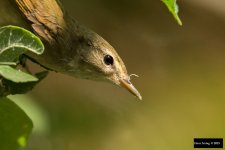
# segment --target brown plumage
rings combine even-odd
[[[15,24],[6,18],[0,18],[0,25],[7,25],[6,23],[13,25],[21,25],[27,28],[31,27],[36,34],[45,42],[46,49],[43,55],[38,56],[27,54],[42,65],[53,70],[76,77],[94,80],[108,81],[125,88],[140,99],[142,99],[140,94],[130,82],[130,77],[122,60],[112,46],[100,36],[96,33],[81,25],[70,17],[62,8],[60,3],[55,0],[1,0],[0,4],[2,8],[9,6],[16,9],[10,10],[11,15],[17,16],[17,20]],[[4,8],[0,13],[3,12],[4,16]]]

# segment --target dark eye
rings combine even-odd
[[[114,61],[112,56],[108,55],[107,54],[104,58],[104,63],[107,65],[113,65],[113,63]]]

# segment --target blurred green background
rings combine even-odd
[[[195,0],[178,1],[180,8],[180,16],[183,22],[183,27],[178,26],[176,22],[160,0],[151,1],[147,0],[134,1],[130,0],[74,0],[62,0],[66,10],[71,14],[81,23],[91,28],[110,42],[116,49],[123,59],[129,72],[137,74],[141,77],[132,80],[143,96],[143,101],[139,101],[125,90],[109,84],[77,79],[57,73],[52,73],[27,96],[18,96],[22,100],[18,101],[34,121],[35,128],[26,150],[151,150],[186,150],[193,149],[193,137],[218,137],[225,138],[225,15],[224,2],[217,0],[213,1],[205,0],[193,1]]]

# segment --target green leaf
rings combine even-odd
[[[182,22],[179,17],[178,15],[179,9],[178,4],[177,6],[176,0],[162,0],[162,1],[167,7],[174,17],[180,26],[182,26]]]
[[[33,126],[32,134],[45,135],[49,133],[50,131],[50,120],[49,115],[43,107],[37,103],[37,100],[35,96],[27,94],[20,94],[16,95],[12,95],[8,96],[9,99],[16,103],[19,107],[23,109],[24,111],[29,117],[32,120],[33,124],[34,128]]]
[[[31,82],[38,81],[38,78],[35,77],[29,74],[23,72],[19,70],[17,70],[9,66],[5,65],[0,65],[0,75],[4,78],[13,82],[20,83]]]
[[[7,88],[9,91],[7,92],[13,95],[18,94],[24,94],[30,91],[31,90],[40,82],[48,75],[48,71],[44,71],[36,74],[35,73],[35,77],[38,78],[38,81],[31,82],[21,83],[16,83],[9,80],[3,80],[3,84],[7,86]]]
[[[0,28],[0,64],[7,64],[7,62],[14,62],[15,64],[18,62],[20,55],[21,55],[27,51],[30,51],[39,55],[43,53],[44,49],[44,46],[39,38],[29,31],[19,27],[13,26],[7,26]]]
[[[3,150],[16,150],[20,148],[24,148],[25,144],[26,145],[28,137],[31,132],[33,126],[32,122],[29,117],[25,114],[23,110],[19,108],[16,104],[7,98],[2,97],[1,99],[0,97],[0,149]]]

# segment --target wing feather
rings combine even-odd
[[[51,43],[54,42],[55,35],[58,35],[65,27],[64,14],[62,8],[60,7],[60,3],[55,0],[16,0],[16,2],[19,7],[19,8],[28,20],[32,22],[32,26],[36,33],[40,36],[46,40]]]

